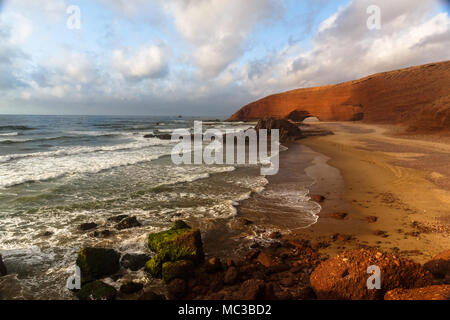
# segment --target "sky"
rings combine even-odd
[[[450,1],[428,0],[186,0],[0,0],[0,114],[163,115],[227,117],[248,103],[271,94],[298,88],[330,84],[356,79],[375,73],[450,59]],[[379,28],[368,28],[368,21],[380,21]],[[375,5],[379,10],[379,15],[369,9]]]

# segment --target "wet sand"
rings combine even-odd
[[[295,233],[300,236],[316,241],[327,241],[331,245],[323,251],[332,256],[343,250],[360,247],[365,245],[377,246],[386,251],[396,251],[402,255],[423,263],[439,253],[450,248],[450,194],[448,186],[450,179],[449,162],[445,161],[450,153],[450,144],[433,142],[429,140],[417,140],[389,134],[391,128],[355,123],[321,123],[316,125],[333,131],[335,135],[323,137],[312,137],[299,142],[329,158],[316,158],[317,165],[306,170],[318,181],[311,189],[311,194],[324,195],[327,199],[321,204],[323,208],[317,223],[311,227]],[[329,216],[330,213],[347,213],[346,219],[340,220]],[[376,223],[368,223],[367,218],[372,216],[377,217]],[[335,240],[331,238],[337,234],[346,235]],[[338,169],[338,172],[330,170],[328,166]],[[352,240],[346,240],[346,236],[351,236]]]

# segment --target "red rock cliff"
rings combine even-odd
[[[266,117],[287,118],[291,115],[307,115],[314,116],[323,121],[338,121],[363,120],[370,123],[396,123],[413,124],[412,128],[428,127],[427,123],[439,129],[450,129],[445,127],[450,118],[450,109],[448,96],[450,92],[450,61],[447,61],[376,74],[359,80],[333,85],[295,90],[269,96],[245,106],[232,116],[229,120],[236,121],[252,121]]]

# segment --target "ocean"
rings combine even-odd
[[[34,116],[0,115],[0,252],[6,262],[10,276],[1,280],[9,289],[6,298],[57,299],[70,299],[74,297],[65,287],[65,281],[72,273],[78,250],[85,246],[99,246],[112,247],[123,253],[149,252],[144,243],[148,233],[166,229],[174,220],[183,219],[198,225],[204,221],[214,225],[215,221],[227,221],[235,217],[239,203],[255,194],[262,194],[268,182],[267,178],[260,175],[260,168],[255,165],[232,166],[228,165],[173,165],[170,155],[175,143],[155,137],[145,138],[149,134],[166,134],[181,128],[192,130],[195,119],[180,119],[175,117],[75,116]],[[141,227],[118,231],[107,219],[122,214],[134,216],[142,223]],[[307,219],[306,225],[314,221],[318,208],[308,201],[306,185],[312,181],[307,181],[298,191],[300,195],[293,201],[308,204],[304,209]],[[203,128],[246,130],[251,124],[204,120]],[[92,237],[92,232],[80,231],[79,225],[87,222],[94,222],[101,226],[99,230],[107,229],[113,232],[111,237],[103,239]],[[150,281],[141,270],[140,278]]]

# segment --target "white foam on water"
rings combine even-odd
[[[14,132],[10,133],[0,133],[0,136],[17,136],[18,134],[18,132]]]

